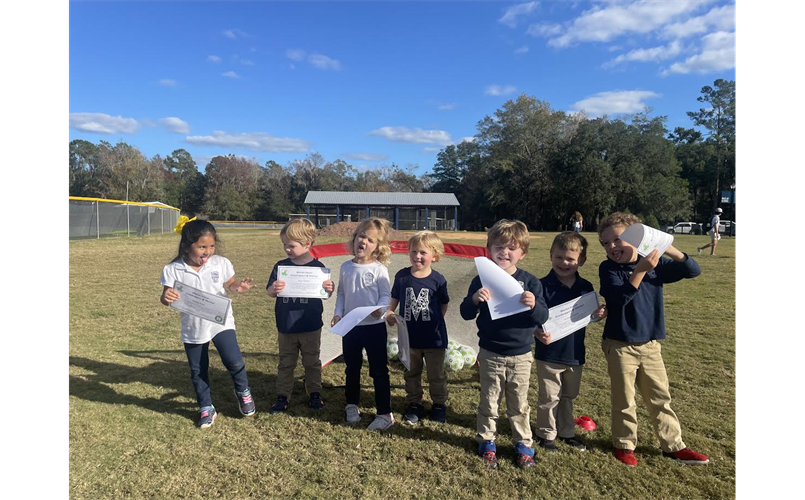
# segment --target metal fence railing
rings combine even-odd
[[[284,227],[285,223],[274,221],[208,221],[211,223],[217,228],[247,228],[270,229],[280,229]]]
[[[69,239],[96,238],[112,236],[122,236],[160,234],[171,232],[177,223],[180,209],[156,202],[152,203],[142,203],[94,198],[74,197],[70,196],[69,201]]]

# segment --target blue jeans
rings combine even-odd
[[[375,393],[375,401],[377,414],[386,414],[391,413],[390,381],[387,361],[387,336],[385,322],[376,324],[355,327],[342,338],[342,347],[345,364],[346,384],[345,394],[347,404],[360,405],[360,379],[363,360],[362,355],[362,348],[366,349],[369,365],[369,373],[373,380]]]
[[[214,336],[212,340],[221,358],[222,362],[229,372],[234,382],[235,390],[239,393],[243,393],[249,390],[248,381],[244,361],[236,339],[235,330],[229,329],[221,332]],[[196,393],[199,406],[202,409],[213,406],[211,400],[208,370],[209,366],[209,342],[202,344],[184,344],[191,373],[191,380]]]

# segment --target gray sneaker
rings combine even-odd
[[[217,411],[213,408],[211,409],[204,409],[199,412],[199,420],[197,426],[201,429],[205,429],[211,427],[217,417]]]
[[[346,418],[346,423],[355,423],[360,421],[360,414],[359,410],[357,406],[353,404],[347,404],[345,408]]]
[[[377,415],[372,423],[368,426],[367,430],[386,430],[394,425],[395,421],[393,413],[382,415]]]
[[[403,423],[409,425],[416,425],[421,419],[422,414],[424,410],[424,405],[411,403],[406,408],[403,420]]]

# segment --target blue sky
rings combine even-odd
[[[419,166],[418,174],[431,170],[439,149],[474,136],[478,121],[521,93],[549,102],[554,109],[596,116],[638,112],[649,106],[652,116],[666,115],[668,128],[693,126],[685,111],[696,111],[701,88],[718,78],[735,79],[735,2],[680,1],[530,2],[482,1],[277,2],[273,1],[229,2],[152,1],[124,2],[71,1],[69,16],[69,83],[70,139],[130,143],[149,157],[182,148],[190,152],[202,170],[212,156],[229,153],[284,164],[316,151],[329,161],[340,158],[361,169],[391,164]]]

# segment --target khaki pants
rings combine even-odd
[[[536,424],[535,434],[539,437],[548,440],[554,440],[557,436],[565,438],[571,438],[575,436],[575,421],[573,411],[573,401],[579,394],[583,366],[577,365],[575,366],[536,360],[536,370],[538,378],[538,394]]]
[[[532,434],[530,426],[530,407],[528,401],[528,393],[531,368],[534,355],[530,352],[514,356],[503,356],[481,348],[478,356],[480,379],[480,397],[478,409],[476,441],[480,443],[489,440],[495,441],[497,434],[498,409],[505,392],[507,413],[512,431],[512,440],[515,445],[520,441],[527,447],[532,447]]]
[[[277,394],[286,396],[290,399],[293,388],[295,369],[300,351],[304,368],[306,389],[308,393],[321,392],[321,376],[322,368],[320,358],[321,328],[315,331],[295,334],[278,333],[279,362],[277,372]]]
[[[429,392],[433,404],[445,404],[448,396],[447,377],[444,364],[446,349],[441,348],[419,349],[410,348],[410,369],[404,372],[406,396],[405,401],[406,405],[411,404],[421,404],[423,399],[422,374],[424,365],[427,365],[427,379],[429,387]]]
[[[602,346],[607,362],[611,385],[611,422],[613,444],[615,448],[634,450],[636,446],[638,425],[635,396],[635,386],[640,391],[662,451],[674,452],[685,448],[681,435],[681,429],[678,418],[669,405],[671,400],[667,375],[661,353],[661,345],[657,340],[644,343],[628,343],[603,338]]]

